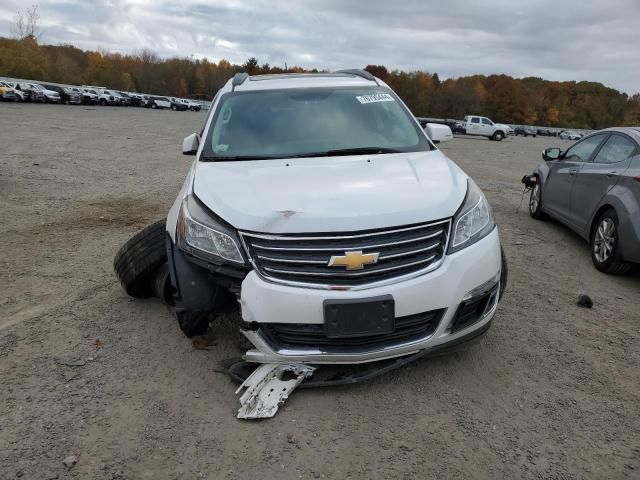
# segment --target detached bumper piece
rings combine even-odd
[[[244,387],[246,390],[240,398],[241,406],[236,417],[243,419],[250,419],[269,418],[273,417],[289,396],[292,391],[304,380],[311,377],[315,371],[315,367],[301,364],[262,364],[246,379],[236,391],[237,395]]]
[[[449,354],[468,347],[482,338],[490,328],[491,321],[484,326],[450,342],[406,356],[363,364],[349,365],[324,365],[315,367],[303,364],[261,364],[256,369],[256,363],[244,361],[240,359],[230,359],[222,363],[217,371],[226,374],[233,380],[242,384],[235,393],[239,393],[244,387],[248,388],[241,398],[242,406],[238,414],[238,418],[268,418],[264,416],[239,416],[252,414],[256,409],[250,406],[260,407],[257,397],[263,391],[268,394],[272,384],[267,389],[264,384],[278,375],[278,368],[283,369],[279,371],[280,376],[289,369],[296,369],[309,368],[310,372],[298,382],[300,371],[295,376],[296,385],[286,392],[286,397],[280,400],[284,402],[294,388],[316,388],[355,384],[370,380],[423,358],[433,357]],[[275,387],[273,392],[282,392],[282,386],[279,390]],[[276,407],[270,417],[278,412]],[[267,404],[272,404],[274,399],[270,399]]]
[[[536,184],[538,180],[536,175],[524,175],[521,180],[521,181],[525,186],[525,187],[529,189],[534,187]]]

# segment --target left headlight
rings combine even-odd
[[[476,242],[491,232],[495,226],[495,222],[491,208],[484,195],[472,179],[468,179],[467,195],[463,204],[454,217],[453,222],[452,238],[449,248],[448,253],[454,253]]]
[[[197,199],[190,195],[185,198],[182,204],[178,220],[177,233],[178,244],[181,249],[204,260],[218,264],[228,261],[242,264],[246,263],[238,247],[239,243],[234,232],[221,221],[218,221],[206,211]]]

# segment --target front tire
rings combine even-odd
[[[104,107],[105,106],[107,105],[107,101],[105,99],[101,99],[99,103],[100,103],[100,105]]]
[[[136,234],[124,244],[116,254],[114,260],[114,270],[123,288],[129,296],[142,298],[153,296],[152,277],[157,268],[167,261],[166,244],[166,220],[161,220],[148,226]]]
[[[495,132],[493,136],[493,139],[497,141],[501,141],[504,139],[504,135],[503,132],[499,131],[497,132]]]
[[[629,263],[625,262],[622,256],[619,243],[619,222],[616,212],[612,209],[608,209],[601,214],[596,221],[592,230],[590,240],[592,262],[599,271],[610,274],[623,274],[628,272],[631,267]]]
[[[531,192],[529,203],[529,212],[531,217],[535,219],[540,220],[544,219],[546,216],[542,209],[542,188],[540,184],[540,179],[541,178],[537,177],[536,183]]]

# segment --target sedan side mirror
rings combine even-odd
[[[546,162],[558,159],[559,158],[561,153],[561,149],[556,147],[551,147],[553,148],[548,148],[543,151],[542,156],[542,157]]]
[[[182,149],[184,155],[195,155],[199,147],[200,136],[196,133],[194,133],[184,138],[183,142]]]

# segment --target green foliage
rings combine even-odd
[[[424,71],[389,71],[384,65],[368,65],[365,69],[389,84],[417,116],[460,119],[468,114],[486,115],[499,122],[595,129],[620,125],[640,125],[640,94],[629,97],[625,94],[596,82],[555,82],[536,77],[516,79],[506,75],[477,75],[441,80],[437,73],[432,74]],[[131,55],[84,51],[70,45],[39,45],[33,36],[18,40],[0,38],[0,76],[4,76],[61,83],[101,85],[120,90],[205,99],[211,99],[230,77],[241,71],[256,74],[303,72],[302,68],[296,66],[283,68],[259,63],[257,58],[249,58],[243,65],[234,65],[225,60],[214,63],[205,59],[181,58],[160,59],[154,52],[144,49]]]

